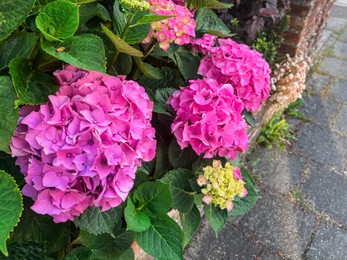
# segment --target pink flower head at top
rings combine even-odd
[[[201,52],[205,55],[208,55],[210,50],[213,48],[216,42],[217,36],[216,36],[209,34],[204,34],[203,37],[199,38],[191,38],[191,44],[194,52]]]
[[[20,120],[10,145],[13,156],[17,157],[16,164],[20,166],[22,172],[25,176],[26,183],[23,189],[23,194],[32,198],[35,202],[32,207],[36,213],[52,215],[55,222],[63,222],[78,216],[89,206],[102,207],[103,212],[117,206],[124,201],[133,185],[136,170],[143,160],[148,161],[152,160],[155,155],[156,141],[154,140],[155,132],[150,123],[152,114],[153,104],[149,99],[143,87],[133,81],[128,81],[122,76],[117,77],[105,75],[98,72],[86,71],[69,65],[62,70],[58,70],[54,74],[60,85],[59,91],[54,95],[49,96],[49,103],[38,106],[23,106],[20,111]]]
[[[205,158],[211,158],[217,155],[222,157],[226,156],[231,160],[235,158],[238,152],[245,152],[248,145],[248,138],[246,133],[247,125],[241,114],[244,108],[243,103],[235,96],[233,87],[229,84],[219,84],[215,79],[200,79],[196,80],[190,80],[188,86],[173,93],[168,102],[176,112],[176,116],[171,126],[171,131],[175,136],[179,145],[183,149],[191,144],[192,149],[199,155],[203,153]]]
[[[236,94],[243,102],[247,111],[256,112],[269,95],[270,87],[270,75],[271,71],[267,62],[263,59],[261,54],[254,50],[252,50],[246,45],[237,43],[229,39],[218,39],[219,45],[220,46],[211,48],[201,62],[198,72],[202,76],[215,79],[221,84],[228,83],[232,85],[235,90]]]
[[[157,39],[159,43],[159,47],[166,50],[170,47],[170,43],[174,42],[179,45],[182,45],[190,43],[190,39],[195,36],[195,29],[196,25],[194,19],[194,14],[189,11],[185,6],[179,4],[175,4],[172,0],[148,0],[150,7],[150,11],[155,14],[167,16],[173,16],[173,17],[160,21],[151,23],[151,32],[143,42],[145,44],[150,42],[153,37]]]

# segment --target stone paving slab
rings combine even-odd
[[[249,167],[253,168],[252,173],[260,178],[262,183],[270,187],[283,194],[287,195],[291,188],[299,183],[301,175],[301,172],[305,169],[306,161],[301,157],[294,155],[292,152],[280,150],[279,148],[274,148],[272,149],[265,149],[267,150],[260,149],[253,153],[250,159]]]
[[[330,227],[323,227],[319,229],[307,254],[307,260],[315,259],[328,260],[347,260],[347,232],[331,225]]]
[[[345,175],[340,175],[333,172],[323,167],[322,167],[316,165],[312,167],[310,178],[303,184],[303,192],[307,195],[309,199],[313,201],[316,209],[320,212],[325,212],[334,218],[338,220],[338,222],[346,226],[347,226],[347,198],[346,194],[347,186],[347,171]],[[346,258],[347,256],[347,250],[346,252]]]
[[[333,84],[330,91],[328,92],[327,96],[330,97],[331,97],[337,100],[340,100],[347,103],[347,80],[339,79],[337,79]],[[347,43],[346,44],[347,46]],[[347,72],[347,69],[346,70]]]
[[[333,55],[339,58],[346,59],[347,59],[347,44],[344,42],[340,41],[336,41],[334,45],[333,46]]]
[[[342,105],[338,103],[328,100],[322,99],[321,97],[313,96],[309,96],[311,97],[306,97],[304,103],[298,108],[301,113],[302,113],[310,119],[311,119],[318,123],[323,127],[330,128],[342,107]]]
[[[240,229],[254,236],[258,240],[265,244],[272,252],[282,251],[285,256],[291,259],[301,259],[301,256],[304,252],[310,237],[313,231],[315,221],[315,217],[311,215],[307,215],[298,209],[297,209],[289,202],[279,195],[268,192],[262,194],[262,199],[258,201],[252,210],[246,216],[242,218],[239,225]]]
[[[333,31],[342,31],[347,25],[347,20],[345,18],[335,17],[330,17],[327,22],[326,30],[327,29]]]
[[[185,250],[184,259],[187,260],[209,260],[244,259],[248,260],[250,259],[254,259],[256,255],[260,252],[261,246],[253,242],[246,237],[238,230],[233,226],[231,222],[228,222],[224,229],[217,238],[214,232],[205,219],[203,223],[201,228],[193,239],[189,247]]]
[[[330,130],[327,126],[319,127],[315,127],[310,124],[308,124],[300,133],[297,140],[295,145],[295,149],[302,154],[317,162],[324,164],[333,168],[337,171],[342,172],[345,166],[344,163],[345,158],[347,158],[347,139],[340,136]],[[325,116],[324,114],[321,116]]]
[[[345,32],[341,34],[340,39],[342,41],[343,41],[347,42],[347,31],[345,31]]]
[[[347,136],[347,105],[344,105],[336,120],[336,122],[333,128],[335,130],[342,133],[343,134]]]
[[[312,75],[310,75],[306,83],[306,90],[310,92],[309,93],[313,92],[312,93],[317,95],[321,95],[323,90],[329,86],[330,82],[332,77],[329,75],[325,75],[316,73],[312,73]]]
[[[344,78],[347,78],[347,70],[346,72],[347,64],[347,60],[343,60],[335,58],[329,57],[323,61],[323,62],[320,68],[322,70],[331,75]]]
[[[261,254],[259,258],[259,259],[264,260],[278,260],[282,259],[282,258],[276,255],[271,252],[269,251],[271,250],[267,250]]]

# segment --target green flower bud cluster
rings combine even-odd
[[[141,12],[147,10],[149,10],[149,3],[145,0],[120,0],[121,4],[126,8],[131,10],[135,10]]]
[[[212,166],[208,166],[203,169],[204,174],[199,177],[197,181],[199,186],[205,186],[201,191],[205,195],[202,200],[207,204],[213,203],[216,206],[218,206],[222,209],[226,209],[230,212],[233,208],[233,204],[232,202],[236,196],[242,197],[246,196],[248,192],[244,187],[245,183],[242,179],[242,176],[239,168],[231,165],[228,161],[223,168],[219,160],[214,160]]]

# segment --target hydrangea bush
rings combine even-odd
[[[211,9],[228,8],[232,6],[215,0],[194,1],[152,0],[119,1],[67,0],[44,1],[26,0],[4,0],[2,13],[4,19],[0,26],[0,111],[2,119],[0,123],[0,202],[9,206],[0,208],[0,250],[3,254],[23,259],[134,259],[134,241],[147,253],[159,259],[182,259],[184,249],[200,225],[201,218],[200,211],[204,211],[208,222],[217,234],[223,229],[228,217],[242,215],[249,211],[258,199],[257,189],[251,175],[238,165],[240,155],[246,152],[248,145],[248,120],[251,113],[256,112],[269,95],[271,71],[261,54],[240,43],[234,41],[227,27]],[[174,209],[180,214],[180,226],[167,214]]]

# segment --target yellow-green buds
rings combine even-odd
[[[216,206],[218,206],[222,209],[226,209],[230,212],[233,208],[233,204],[232,202],[236,196],[242,197],[246,196],[248,192],[244,187],[245,183],[242,179],[242,176],[239,168],[231,165],[228,161],[223,168],[219,160],[214,160],[212,166],[206,166],[203,170],[204,174],[199,176],[197,182],[199,186],[206,186],[200,191],[205,195],[202,200],[207,204],[213,203]]]

